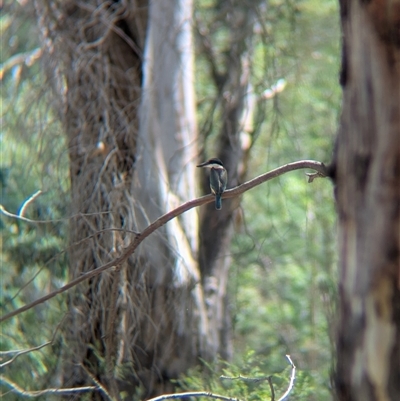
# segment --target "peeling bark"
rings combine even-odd
[[[48,74],[54,84],[55,100],[68,138],[71,186],[71,213],[69,262],[71,279],[110,262],[135,238],[135,233],[142,230],[157,218],[196,195],[196,160],[199,154],[194,92],[192,26],[193,2],[185,0],[108,2],[70,0],[56,3],[37,0],[36,5],[48,62]],[[70,292],[68,300],[68,321],[64,328],[64,344],[62,380],[68,387],[99,382],[113,399],[120,399],[121,394],[139,394],[146,398],[174,390],[172,381],[202,358],[212,360],[219,353],[226,355],[230,344],[219,333],[224,332],[230,341],[230,316],[226,304],[227,268],[220,269],[217,287],[224,290],[213,294],[212,303],[205,297],[203,283],[210,274],[201,270],[198,260],[198,211],[191,210],[160,229],[142,243],[133,256],[122,265],[107,271]],[[103,399],[102,393],[95,392],[92,399]]]
[[[343,108],[334,161],[337,204],[339,216],[341,269],[340,282],[340,320],[337,339],[337,369],[335,378],[338,400],[386,401],[400,399],[400,40],[400,1],[374,1],[342,0],[341,5],[341,15],[344,38],[341,81],[343,86]]]

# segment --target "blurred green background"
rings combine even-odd
[[[231,249],[232,261],[229,283],[234,336],[234,360],[228,364],[221,361],[213,365],[203,364],[178,382],[188,390],[208,390],[245,399],[270,399],[270,388],[267,381],[255,384],[241,381],[220,381],[219,374],[258,377],[272,375],[278,398],[287,387],[291,369],[284,355],[290,354],[297,367],[296,382],[291,400],[331,400],[330,372],[333,366],[332,353],[336,303],[336,227],[332,185],[328,179],[318,179],[308,185],[304,171],[294,171],[248,191],[243,197]],[[3,216],[0,220],[1,244],[1,313],[6,313],[34,300],[67,281],[67,262],[65,254],[68,234],[68,210],[69,190],[67,146],[59,120],[51,105],[49,85],[41,69],[38,31],[33,8],[24,2],[6,2],[0,18],[1,40],[1,164],[0,169],[1,203],[9,213],[17,213],[25,200],[40,188],[44,193],[28,206],[25,217],[45,222],[41,224],[31,224]],[[249,162],[248,179],[287,163],[303,159],[313,159],[326,163],[330,162],[338,119],[341,95],[338,80],[340,45],[338,3],[332,0],[269,1],[261,12],[265,13],[265,35],[254,48],[252,85],[257,95],[284,79],[285,86],[281,93],[266,101]],[[63,294],[1,325],[0,349],[3,363],[16,353],[8,352],[37,346],[51,340],[66,309]],[[19,357],[4,369],[4,376],[23,387],[32,390],[55,386],[62,338],[56,334],[51,345]],[[202,136],[216,94],[202,54],[198,48],[196,66],[199,131]],[[196,0],[194,15],[205,23],[215,17],[216,1]],[[215,46],[223,51],[226,33],[223,23],[213,34]],[[210,147],[220,124],[218,113],[214,113],[212,130],[204,145]],[[10,386],[3,381],[0,392],[11,399]],[[31,56],[18,63],[15,57],[23,53]]]

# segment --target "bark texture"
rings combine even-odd
[[[37,0],[36,7],[47,57],[47,69],[56,94],[55,100],[68,137],[71,181],[70,274],[71,279],[110,262],[135,238],[135,234],[164,213],[195,196],[196,183],[195,168],[198,156],[193,77],[192,2],[184,0],[108,2],[68,0],[59,3]],[[207,269],[199,262],[198,229],[197,211],[190,211],[159,230],[144,242],[126,263],[104,273],[71,292],[68,301],[69,315],[64,330],[64,343],[62,382],[67,387],[97,383],[102,385],[102,392],[93,393],[93,399],[133,397],[136,393],[145,398],[174,390],[171,381],[201,359],[211,359],[218,354],[229,355],[230,343],[230,318],[227,308],[226,292],[228,265],[213,259],[213,269]],[[242,103],[239,99],[235,104],[230,137],[237,142],[237,127]],[[205,295],[204,284],[211,282],[214,288]],[[233,85],[239,81],[240,71],[235,71]],[[229,236],[220,249],[227,249]]]
[[[334,160],[337,202],[339,215],[341,271],[340,280],[340,320],[337,339],[337,367],[335,382],[338,399],[345,401],[387,401],[400,399],[400,65],[400,1],[376,1],[341,0],[341,17],[344,37],[341,82],[343,86],[343,107]]]
[[[247,170],[247,162],[255,134],[254,121],[255,107],[254,92],[250,81],[255,38],[256,34],[254,27],[257,21],[256,16],[261,2],[226,0],[217,3],[214,16],[215,20],[204,26],[201,21],[197,21],[199,32],[218,32],[224,19],[230,29],[221,60],[215,55],[216,49],[210,46],[208,36],[199,35],[204,56],[209,64],[215,86],[218,94],[216,106],[221,115],[221,126],[217,142],[213,148],[213,153],[202,156],[200,162],[212,157],[220,158],[228,172],[228,188],[235,187],[244,181]],[[210,334],[216,339],[212,342],[220,346],[214,351],[226,359],[230,359],[233,353],[232,342],[231,317],[229,311],[229,300],[227,289],[229,268],[231,261],[229,247],[233,233],[232,222],[237,215],[240,219],[240,198],[222,200],[222,210],[217,211],[211,203],[202,208],[200,216],[199,247],[199,261],[205,297],[207,302],[211,329]],[[209,193],[209,177],[203,173],[202,189],[204,193]],[[260,103],[256,106],[261,109],[263,105]]]
[[[59,2],[36,1],[36,6],[47,58],[47,70],[56,95],[54,101],[65,128],[69,147],[71,197],[70,246],[69,253],[70,279],[113,260],[134,236],[135,220],[132,210],[134,195],[130,192],[136,155],[139,122],[137,109],[140,103],[143,74],[142,65],[147,23],[147,3],[142,1],[132,3],[88,2],[67,1]],[[65,386],[76,386],[96,382],[101,383],[104,391],[93,393],[93,399],[118,398],[122,389],[132,394],[140,384],[140,358],[135,350],[137,334],[132,330],[130,317],[141,313],[135,307],[135,302],[141,297],[139,284],[135,286],[138,272],[133,267],[133,260],[81,285],[69,294],[68,303],[69,314],[64,329],[65,342],[63,351],[62,380]]]

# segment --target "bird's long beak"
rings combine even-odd
[[[197,167],[204,167],[210,164],[209,163],[208,161],[207,161],[205,162],[204,162],[196,166]]]

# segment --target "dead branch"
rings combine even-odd
[[[290,381],[289,384],[288,388],[284,394],[280,397],[278,401],[284,401],[289,395],[292,389],[293,389],[294,383],[295,378],[296,368],[292,360],[291,359],[290,355],[286,355],[286,357],[288,360],[292,368]]]
[[[42,190],[39,190],[36,192],[25,201],[22,205],[18,214],[21,217],[23,217],[26,209],[29,205],[31,203],[39,196],[42,194]]]
[[[15,354],[12,358],[5,362],[1,364],[0,365],[0,369],[14,362],[19,356],[35,351],[39,350],[53,343],[56,335],[59,329],[65,318],[65,316],[64,316],[58,325],[57,325],[52,337],[52,339],[38,346],[27,349],[16,351],[12,351],[0,352],[0,355],[4,355],[5,353],[9,354],[11,353],[15,353]]]
[[[233,398],[211,393],[212,392],[206,392],[202,391],[204,392],[190,392],[171,394],[167,394],[150,399],[147,401],[160,401],[168,399],[176,399],[190,397],[206,397],[223,400],[226,401],[241,401],[237,398]]]
[[[43,390],[33,391],[28,391],[23,389],[13,382],[1,375],[0,378],[0,382],[1,382],[10,387],[12,392],[24,397],[33,398],[48,394],[56,394],[63,395],[80,393],[90,391],[99,390],[99,388],[95,386],[88,386],[72,388],[51,388]],[[4,393],[1,395],[5,395]]]
[[[207,397],[216,399],[220,399],[226,401],[241,401],[237,398],[233,398],[207,392],[201,391],[203,392],[190,392],[170,394],[166,394],[147,400],[148,401],[160,401],[168,399],[174,399],[190,397]],[[287,358],[292,368],[290,382],[287,390],[278,401],[284,401],[290,393],[293,388],[294,384],[296,367],[292,361],[290,355],[286,355],[286,359]],[[249,381],[253,381],[268,380],[271,390],[271,401],[275,401],[275,395],[271,380],[271,376],[265,377],[260,379],[256,379],[246,378],[240,375],[236,377],[232,377],[222,376],[220,378],[233,380],[238,379]]]
[[[110,262],[81,275],[60,288],[36,300],[5,315],[1,316],[0,322],[7,320],[40,304],[74,287],[78,284],[88,279],[96,276],[113,267],[117,267],[133,254],[141,242],[159,228],[174,218],[191,209],[214,201],[214,196],[211,194],[186,202],[177,208],[161,216],[140,233],[136,234],[135,238],[132,242],[121,255]],[[284,165],[261,175],[253,179],[223,193],[222,197],[223,199],[236,197],[253,188],[265,182],[291,171],[308,168],[317,171],[323,177],[327,177],[327,171],[325,165],[320,162],[309,160],[303,160]]]

